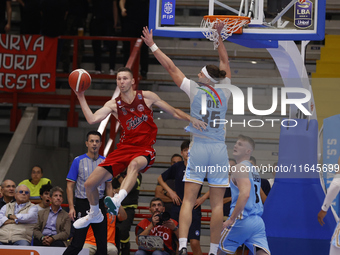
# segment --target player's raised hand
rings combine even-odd
[[[224,27],[224,23],[223,22],[219,22],[215,25],[216,27],[217,32],[220,36],[221,34],[222,30]]]
[[[144,34],[141,37],[146,45],[149,47],[150,47],[154,44],[153,37],[153,32],[151,28],[150,32],[147,26],[145,28],[144,26],[142,33]]]

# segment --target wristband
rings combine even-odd
[[[7,218],[10,219],[10,216],[13,214],[8,214]]]
[[[152,52],[155,52],[158,48],[156,44],[154,43],[150,48]]]
[[[180,227],[177,226],[172,230],[175,231]]]

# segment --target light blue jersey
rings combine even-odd
[[[195,118],[203,121],[208,124],[206,129],[201,132],[193,127],[191,123],[185,130],[201,137],[209,138],[215,140],[224,142],[226,134],[225,124],[221,124],[220,120],[225,118],[227,110],[228,102],[231,92],[227,89],[217,88],[215,89],[211,87],[201,84],[200,85],[193,81],[185,78],[181,86],[181,89],[186,92],[190,99],[190,111],[191,116]],[[204,94],[206,101],[206,114],[202,115],[202,100]],[[229,84],[230,82],[229,78],[224,78],[220,84]]]
[[[229,164],[227,148],[225,142],[225,138],[226,134],[225,125],[219,123],[219,119],[225,119],[228,101],[231,93],[227,88],[215,88],[204,85],[199,85],[194,81],[184,78],[180,88],[190,97],[191,116],[203,121],[208,124],[206,130],[200,131],[194,128],[191,123],[185,130],[193,134],[192,141],[189,148],[189,158],[185,174],[183,180],[187,182],[202,184],[206,177],[210,187],[219,187],[223,188],[229,186],[228,171]],[[206,114],[202,115],[202,98],[206,97]],[[231,79],[225,78],[219,84],[229,84]]]
[[[219,246],[220,250],[228,254],[234,254],[237,249],[240,245],[245,244],[255,255],[258,248],[262,249],[265,253],[269,255],[271,254],[269,248],[266,236],[265,225],[261,217],[263,211],[263,207],[260,195],[261,181],[259,173],[255,171],[255,167],[247,160],[241,162],[242,165],[240,170],[243,171],[248,172],[251,185],[250,195],[244,209],[234,223],[222,231]],[[239,190],[231,180],[230,183],[231,193],[232,199],[230,215],[231,215],[235,207],[239,194]]]
[[[244,209],[240,215],[240,219],[242,219],[251,215],[256,215],[261,216],[263,212],[263,206],[260,194],[261,186],[261,179],[259,174],[256,170],[254,166],[247,160],[246,160],[239,163],[243,165],[240,170],[244,171],[249,173],[249,177],[251,184],[250,196],[246,204]],[[230,216],[231,215],[236,205],[237,200],[239,195],[239,190],[237,186],[231,181],[230,184],[232,201],[231,204]]]

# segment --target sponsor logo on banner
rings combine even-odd
[[[140,112],[144,111],[144,106],[141,104],[140,103],[137,107],[137,110]]]
[[[311,1],[307,0],[301,0],[297,2],[296,2],[294,6],[294,24],[297,28],[304,29],[311,27],[313,23],[313,4]]]
[[[166,0],[163,0],[162,3],[162,7],[161,21],[161,25],[174,25],[175,23],[175,7],[176,1],[174,0],[170,1]]]

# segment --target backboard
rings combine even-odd
[[[228,38],[228,40],[251,48],[268,48],[277,47],[277,41],[290,41],[323,40],[325,32],[325,16],[326,0],[221,0],[150,0],[149,28],[153,29],[154,35],[158,36],[182,38],[204,38],[201,31],[200,24],[204,15],[232,15],[245,16],[252,15],[251,23],[243,29],[243,34],[235,35]]]

